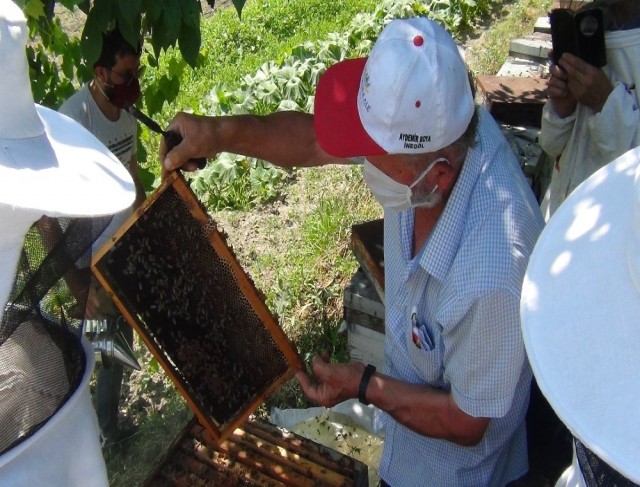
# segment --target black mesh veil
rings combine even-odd
[[[579,466],[588,487],[638,487],[638,485],[622,475],[609,465],[603,461],[587,448],[575,437],[576,454]]]
[[[87,364],[81,341],[84,313],[91,277],[90,265],[92,245],[111,220],[109,216],[97,218],[55,218],[43,217],[34,224],[26,235],[14,281],[0,324],[0,454],[33,435],[73,394],[82,380]]]

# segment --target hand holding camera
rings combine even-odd
[[[600,68],[606,64],[606,54],[604,36],[604,27],[602,10],[595,8],[575,12],[569,9],[554,9],[549,15],[551,24],[552,42],[553,49],[550,56],[553,64],[550,68],[551,76],[548,85],[547,92],[556,112],[563,118],[573,113],[579,102],[596,112],[600,111],[612,89],[611,83]]]
[[[575,111],[577,103],[587,106],[595,112],[600,112],[613,88],[610,81],[602,70],[597,68],[574,55],[567,53],[557,62],[559,64],[550,66],[550,77],[547,88],[547,93],[558,115],[564,118]]]
[[[549,14],[554,57],[553,61],[557,64],[562,55],[567,52],[577,56],[592,65],[599,68],[606,64],[606,52],[605,47],[603,11],[599,8],[592,8],[576,11],[565,8],[553,9]]]

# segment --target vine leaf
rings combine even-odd
[[[179,47],[181,53],[186,62],[191,66],[195,68],[197,63],[198,56],[201,43],[201,34],[199,26],[196,28],[189,26],[183,22],[178,39]]]
[[[24,6],[24,11],[27,16],[36,19],[38,19],[45,16],[44,5],[41,0],[27,0]]]
[[[232,0],[232,2],[234,6],[235,7],[239,17],[241,18],[242,9],[246,2],[246,0]]]
[[[181,3],[182,9],[182,13],[183,27],[185,24],[191,28],[195,28],[199,30],[200,26],[201,6],[198,0],[191,0],[189,1],[184,1]]]
[[[151,42],[156,56],[159,56],[160,52],[167,49],[175,44],[179,34],[182,22],[182,11],[179,0],[165,0],[161,16],[153,26],[152,31]]]
[[[141,19],[140,11],[141,9],[141,0],[118,0],[117,5],[117,22],[121,33],[130,45],[135,46],[140,43]]]
[[[92,66],[98,59],[102,49],[102,33],[107,32],[112,19],[111,0],[96,0],[93,7],[89,12],[81,37],[81,52],[86,62],[87,66]]]

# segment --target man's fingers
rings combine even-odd
[[[309,377],[303,370],[300,370],[296,372],[295,377],[298,381],[302,388],[306,391],[309,387],[311,385],[311,381]]]
[[[549,71],[551,75],[551,79],[556,78],[560,79],[561,80],[566,81],[567,77],[567,74],[565,70],[561,67],[559,65],[553,64],[549,69]]]
[[[192,158],[185,146],[182,142],[169,151],[164,158],[163,165],[164,170],[171,171],[178,169],[189,172],[199,169],[197,163]]]
[[[296,372],[295,377],[298,381],[304,393],[310,400],[314,402],[318,402],[318,385],[314,384],[309,376],[304,371],[300,370]]]
[[[578,77],[576,76],[585,77],[593,74],[600,69],[593,66],[577,56],[568,53],[564,53],[559,63],[561,66],[567,73],[567,77]]]

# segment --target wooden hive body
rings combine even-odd
[[[298,487],[366,487],[368,483],[368,469],[366,465],[354,459],[295,434],[284,431],[268,423],[257,421],[247,421],[243,426],[238,428],[225,440],[219,443],[214,442],[203,427],[194,420],[188,424],[164,457],[145,481],[143,487],[207,486]]]

